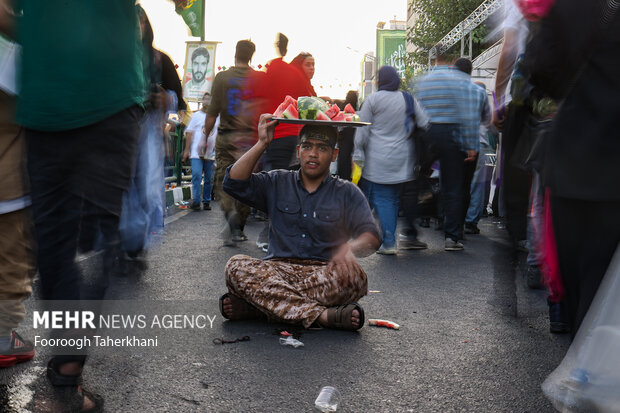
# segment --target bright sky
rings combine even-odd
[[[344,99],[347,91],[352,89],[357,90],[361,77],[361,63],[364,53],[376,50],[376,24],[383,20],[389,28],[389,19],[406,20],[406,0],[316,0],[311,2],[295,0],[206,0],[205,41],[221,41],[217,48],[215,67],[222,66],[228,67],[234,65],[234,51],[237,40],[250,38],[258,48],[251,63],[255,66],[262,65],[276,56],[274,45],[277,32],[282,32],[289,38],[288,53],[284,60],[289,61],[302,51],[313,53],[316,61],[316,69],[312,83],[318,95]],[[153,26],[155,38],[155,46],[169,55],[182,71],[185,54],[185,41],[201,40],[190,36],[182,18],[174,12],[174,4],[169,0],[140,0],[141,4],[146,11]]]

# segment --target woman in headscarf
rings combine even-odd
[[[293,59],[290,64],[295,67],[302,72],[307,79],[308,85],[312,92],[312,96],[317,96],[316,92],[311,84],[311,81],[314,75],[315,69],[315,59],[311,54],[306,52],[302,52]]]
[[[362,167],[362,176],[359,185],[378,217],[382,231],[382,244],[377,253],[391,255],[397,254],[396,228],[401,194],[403,185],[414,180],[414,142],[411,136],[414,127],[427,128],[428,118],[421,107],[408,93],[398,91],[401,81],[395,69],[390,66],[383,66],[378,73],[378,91],[367,97],[359,113],[362,121],[371,123],[369,127],[358,128],[355,137],[354,161]],[[426,244],[418,241],[416,237],[406,237],[401,242],[401,248],[412,249],[426,248]]]

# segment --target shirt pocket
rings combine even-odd
[[[278,212],[279,222],[276,222],[276,226],[275,229],[289,235],[295,235],[300,232],[299,225],[299,219],[300,205],[298,201],[288,200],[281,200],[276,203],[276,208]]]
[[[319,239],[324,242],[340,238],[341,224],[341,211],[333,209],[316,209],[316,229]]]

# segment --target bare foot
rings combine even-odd
[[[83,401],[82,410],[85,411],[87,411],[94,408],[95,407],[95,403],[91,400],[85,395],[84,394]]]
[[[360,326],[360,315],[359,311],[356,309],[351,312],[351,321],[354,328],[358,329]],[[325,327],[328,323],[327,313],[327,309],[326,308],[321,314],[318,319],[320,325]]]

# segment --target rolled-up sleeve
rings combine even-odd
[[[253,173],[248,180],[235,180],[230,177],[230,170],[233,165],[227,167],[223,183],[223,190],[228,194],[237,200],[249,206],[263,211],[267,211],[269,193],[272,189],[272,185],[270,185],[271,177],[267,172]]]

